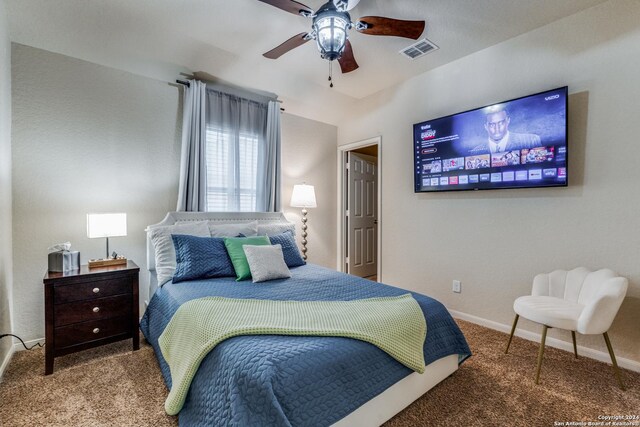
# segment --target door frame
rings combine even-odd
[[[381,260],[382,236],[382,211],[381,207],[382,169],[382,136],[377,136],[371,138],[339,146],[337,158],[338,165],[337,170],[338,175],[337,184],[337,193],[338,197],[337,204],[337,261],[337,270],[341,272],[345,272],[345,240],[346,227],[344,203],[345,191],[344,191],[346,182],[345,177],[347,152],[369,146],[377,146],[378,151],[377,164],[378,181],[377,188],[377,218],[378,222],[377,231],[377,280],[382,282],[382,264]]]

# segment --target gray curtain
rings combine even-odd
[[[267,118],[266,133],[264,148],[264,169],[260,175],[264,177],[262,181],[258,181],[258,210],[269,212],[278,212],[281,208],[281,184],[280,180],[281,174],[281,137],[280,106],[277,101],[269,101]]]
[[[206,194],[207,190],[206,175],[206,85],[199,81],[191,80],[189,86],[185,88],[184,99],[181,162],[178,200],[177,205],[177,211],[206,211]]]

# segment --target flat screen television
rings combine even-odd
[[[415,192],[426,192],[567,186],[567,110],[568,90],[567,86],[495,104],[460,113],[415,124],[413,131]]]

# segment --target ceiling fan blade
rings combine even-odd
[[[425,27],[425,21],[413,21],[399,20],[390,18],[373,16],[367,16],[360,19],[357,24],[364,24],[368,27],[363,29],[358,29],[358,25],[356,25],[356,29],[361,33],[370,35],[393,36],[409,38],[414,39],[418,39],[423,32]]]
[[[271,5],[278,8],[296,15],[300,15],[302,11],[306,14],[312,15],[314,12],[311,8],[301,3],[297,2],[293,0],[258,0]]]
[[[338,60],[343,74],[356,70],[359,66],[356,61],[353,54],[353,50],[351,44],[349,40],[347,40],[345,46],[344,51],[342,55]]]
[[[276,59],[293,49],[298,47],[304,44],[311,39],[305,37],[308,35],[304,32],[294,36],[275,48],[263,54],[264,57],[271,59]]]

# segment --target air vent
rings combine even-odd
[[[425,38],[425,39],[420,40],[404,49],[400,51],[401,54],[407,57],[412,60],[416,59],[425,55],[428,53],[439,49],[437,45]]]

